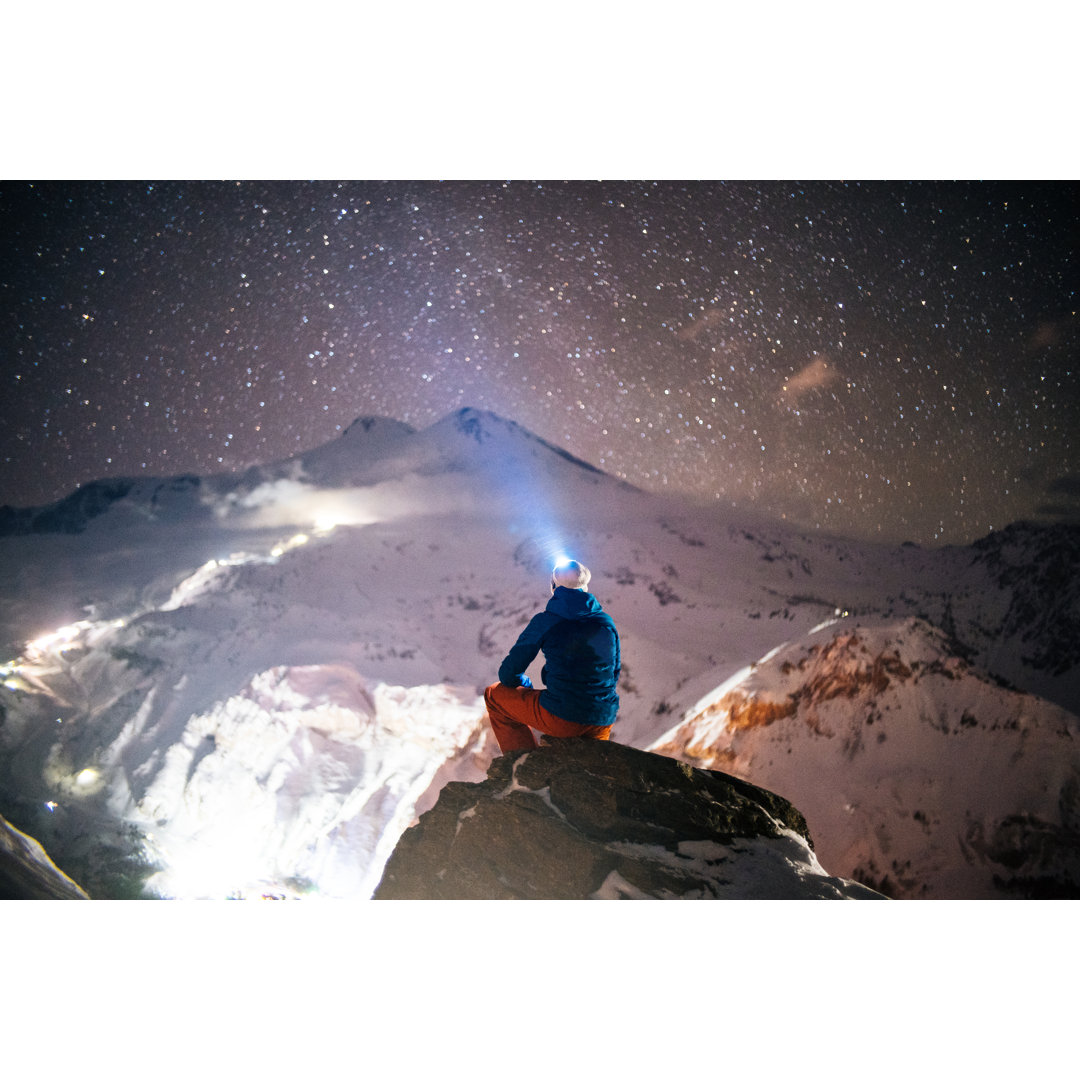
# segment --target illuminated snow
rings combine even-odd
[[[187,721],[184,735],[159,758],[150,758],[134,771],[130,787],[117,772],[112,793],[113,808],[126,820],[143,824],[155,834],[146,854],[167,864],[148,884],[162,895],[184,898],[260,895],[264,892],[361,898],[369,896],[400,833],[414,819],[417,806],[438,770],[454,757],[474,752],[484,764],[491,758],[479,698],[449,686],[403,688],[369,683],[348,667],[333,666],[269,670],[258,675],[244,692]],[[461,764],[462,775],[479,778],[483,769],[466,759]]]

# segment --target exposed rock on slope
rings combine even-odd
[[[13,827],[0,816],[0,900],[90,899],[84,890],[57,868],[38,842]]]
[[[725,774],[694,769],[673,760],[615,743],[552,739],[537,751],[516,752],[494,759],[484,783],[449,783],[433,808],[404,834],[389,860],[374,899],[878,899],[880,895],[853,882],[829,876],[817,862],[803,816],[785,799]]]

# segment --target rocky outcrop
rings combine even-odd
[[[697,769],[668,758],[614,743],[578,740],[546,740],[539,750],[514,752],[494,759],[484,783],[449,783],[434,806],[404,833],[388,862],[374,899],[878,899],[880,895],[865,887],[827,874],[817,861],[804,817],[785,799],[727,774]]]
[[[0,816],[0,900],[13,900],[90,899],[86,892],[64,873],[58,869],[37,841],[16,829]]]

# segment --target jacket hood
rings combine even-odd
[[[546,606],[546,611],[567,619],[579,619],[601,613],[603,608],[593,595],[578,589],[570,589],[559,585]]]

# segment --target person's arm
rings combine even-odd
[[[531,680],[523,674],[535,658],[540,649],[546,622],[542,614],[534,616],[500,665],[498,673],[499,682],[504,685],[515,688],[520,686],[531,687]]]

